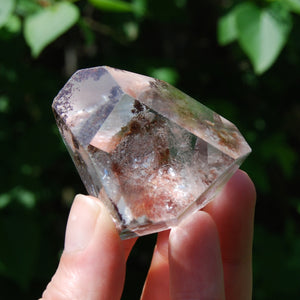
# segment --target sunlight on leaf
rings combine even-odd
[[[0,27],[4,25],[12,13],[15,5],[15,0],[0,0]]]
[[[129,41],[133,41],[136,40],[139,34],[139,28],[137,23],[135,22],[128,22],[123,24],[123,29]]]
[[[236,15],[236,21],[238,32],[238,39],[242,49],[243,49],[250,59],[254,67],[254,69],[257,74],[261,74],[271,67],[271,66],[277,58],[285,44],[292,26],[289,14],[285,19],[277,15],[275,10],[265,8],[262,9],[249,2],[248,2],[241,5]]]
[[[6,96],[0,96],[0,113],[4,113],[8,112],[9,106],[9,98]]]
[[[43,49],[73,26],[77,22],[79,18],[79,12],[78,8],[74,4],[67,2],[60,2],[52,6],[48,7],[41,10],[37,13],[33,15],[29,15],[25,20],[24,27],[24,33],[26,42],[30,46],[33,57],[37,57],[41,53]]]
[[[28,0],[18,0],[16,4],[16,11],[18,15],[25,16],[36,13],[44,8],[39,4],[39,2],[38,1]]]
[[[300,0],[282,0],[281,2],[289,8],[287,9],[289,9],[293,12],[300,14]]]
[[[5,25],[4,26],[9,32],[13,33],[17,33],[21,31],[21,29],[22,25],[21,20],[18,16],[15,15],[11,15],[8,19]]]
[[[237,33],[235,17],[235,10],[232,10],[226,15],[220,18],[218,22],[218,31],[217,35],[218,37],[218,41],[220,45],[224,46],[232,42],[237,39]]]
[[[173,85],[175,85],[177,81],[179,76],[177,71],[173,68],[167,67],[163,67],[159,68],[154,68],[149,70],[149,76],[165,81]]]
[[[124,1],[118,0],[89,0],[90,3],[97,8],[101,10],[107,11],[118,12],[131,12],[133,11],[133,7],[132,4],[129,3]]]
[[[34,207],[36,203],[36,198],[33,192],[30,191],[20,187],[16,187],[16,188],[12,190],[12,192],[17,201],[25,207],[30,209]]]
[[[145,15],[147,10],[147,0],[133,0],[132,4],[133,4],[134,13],[135,13],[137,17],[141,17]]]
[[[7,194],[4,194],[0,195],[0,209],[1,209],[7,206],[11,201],[11,199],[10,195],[6,193]]]

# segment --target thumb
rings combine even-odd
[[[77,195],[71,209],[66,230],[65,247],[57,270],[42,296],[42,300],[93,300],[95,299],[108,300],[120,299],[123,287],[125,275],[125,258],[122,244],[114,224],[110,216],[98,199],[91,197],[81,195]]]

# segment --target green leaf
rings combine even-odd
[[[270,8],[266,8],[262,9],[249,2],[240,5],[239,9],[236,14],[236,22],[238,33],[238,40],[241,47],[250,59],[257,74],[261,74],[271,67],[271,66],[277,58],[285,44],[292,26],[290,14],[286,14],[285,18],[278,14],[277,11]]]
[[[28,15],[33,14],[43,9],[43,7],[37,2],[39,1],[25,0],[18,0],[16,4],[16,13],[24,17]]]
[[[217,35],[218,41],[220,45],[224,46],[232,42],[237,39],[238,34],[236,26],[235,15],[235,9],[233,9],[226,15],[220,18],[218,22]]]
[[[20,18],[16,15],[11,15],[8,19],[4,27],[5,28],[11,33],[17,33],[21,31],[22,24]]]
[[[4,208],[11,202],[11,198],[9,194],[7,193],[3,194],[1,194],[0,197],[0,209]]]
[[[20,187],[16,187],[16,188],[12,190],[13,195],[16,200],[25,207],[29,209],[33,208],[35,206],[36,202],[36,198],[33,192],[27,190]]]
[[[15,5],[15,0],[0,0],[0,27],[4,25],[12,13]]]
[[[123,29],[125,33],[127,38],[129,41],[133,41],[137,39],[139,32],[139,28],[137,23],[135,22],[127,22],[123,24]]]
[[[145,15],[147,11],[147,0],[133,0],[132,4],[134,12],[137,17],[141,17]]]
[[[282,3],[287,6],[290,11],[300,14],[300,0],[282,0]]]
[[[116,0],[89,0],[90,3],[97,8],[101,10],[116,12],[132,12],[134,9],[132,4],[124,1]]]
[[[149,75],[150,76],[167,82],[173,85],[175,85],[177,81],[179,76],[177,71],[173,68],[169,67],[162,67],[160,68],[153,68],[148,71]]]
[[[52,6],[47,7],[37,13],[33,15],[28,16],[25,20],[24,27],[24,34],[26,42],[30,46],[33,57],[37,57],[41,53],[43,49],[73,26],[77,22],[79,18],[79,9],[74,4],[67,2],[60,2]]]
[[[82,31],[85,41],[86,45],[89,46],[93,45],[95,41],[95,34],[88,24],[85,19],[81,18],[78,23],[79,26]]]
[[[6,96],[2,95],[1,97],[0,95],[0,113],[7,113],[9,109],[9,98]]]

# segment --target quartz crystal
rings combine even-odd
[[[176,225],[183,218],[206,205],[235,172],[251,150],[235,125],[179,90],[165,82],[145,76],[108,67],[96,67],[77,71],[66,84],[54,100],[53,108],[58,127],[76,167],[89,194],[101,199],[109,210],[123,239],[161,231]]]

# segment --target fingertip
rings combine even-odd
[[[255,203],[256,197],[256,190],[255,186],[253,182],[249,176],[245,171],[239,169],[232,177],[229,181],[227,187],[227,189],[232,189],[234,186],[234,190],[240,195],[246,196]]]
[[[204,227],[206,225],[214,227],[214,223],[212,219],[209,214],[204,211],[200,210],[201,211],[197,211],[189,216],[189,217],[184,218],[178,225],[171,230],[174,231],[175,231],[181,228],[189,227],[193,226],[192,224],[196,222],[200,222],[203,223]]]
[[[87,247],[94,234],[97,220],[101,210],[101,208],[95,200],[90,197],[86,196],[80,194],[75,197],[71,208],[67,224],[65,240],[65,245],[64,249],[65,253],[72,252],[81,251]]]
[[[150,267],[143,289],[141,299],[145,300],[160,299],[170,299],[169,294],[169,270],[168,249],[168,245],[169,229],[158,233],[156,245],[154,249],[153,255]]]
[[[245,216],[246,219],[253,218],[256,201],[256,190],[254,184],[248,174],[242,170],[238,170],[230,179],[219,194],[202,210],[206,211],[211,215],[218,225],[217,219],[225,217],[228,218],[237,214],[241,215],[242,220]]]
[[[212,217],[217,226],[220,238],[220,245],[221,245],[226,291],[226,297],[233,299],[247,299],[251,293],[251,283],[252,273],[251,268],[252,248],[254,217],[256,197],[256,193],[254,185],[248,174],[239,169],[232,177],[218,196],[204,208]]]
[[[69,216],[66,234],[65,248],[63,253],[57,270],[46,290],[43,295],[43,299],[54,299],[58,300],[75,299],[102,299],[104,294],[107,299],[117,300],[121,297],[125,276],[125,264],[126,264],[123,246],[115,225],[108,211],[99,199],[89,196],[77,195],[74,200]]]
[[[184,220],[176,227],[171,230],[169,242],[170,279],[170,284],[171,296],[175,299],[223,299],[224,295],[223,272],[221,254],[218,235],[218,231],[215,223],[209,214],[203,211],[199,211]]]
[[[215,223],[209,214],[203,211],[197,211],[189,217],[185,219],[177,226],[173,228],[170,233],[169,240],[169,249],[174,252],[179,252],[181,255],[185,253],[184,248],[188,249],[189,255],[197,255],[198,249],[200,247],[209,247],[209,244],[216,246],[219,251],[218,231]]]

